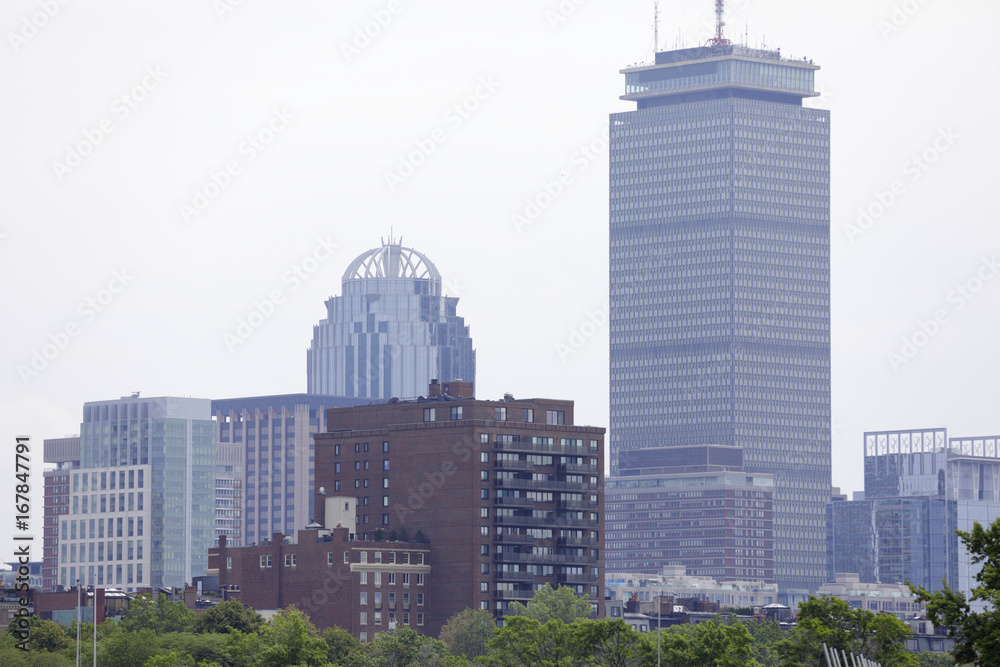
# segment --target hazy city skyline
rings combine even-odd
[[[629,109],[619,68],[652,58],[652,2],[518,2],[445,8],[402,0],[338,7],[310,1],[291,8],[227,0],[140,7],[124,2],[43,5],[17,0],[0,8],[8,65],[0,76],[14,102],[5,107],[5,218],[0,221],[0,254],[11,310],[3,341],[9,353],[0,404],[6,439],[31,434],[33,530],[40,558],[42,439],[78,433],[83,403],[130,395],[220,398],[302,392],[303,365],[312,330],[350,260],[393,232],[443,268],[446,295],[461,297],[461,312],[475,339],[479,398],[542,396],[575,400],[579,424],[608,425],[607,125],[608,114]],[[833,485],[860,491],[863,431],[946,426],[954,437],[997,432],[992,331],[1000,324],[1000,283],[994,258],[1000,239],[986,205],[999,135],[992,117],[996,93],[978,79],[1000,66],[1000,54],[967,36],[969,10],[915,0],[809,6],[787,0],[730,1],[727,36],[815,60],[820,98],[808,104],[832,110],[832,262]],[[713,29],[713,2],[661,3],[660,48],[700,45]],[[982,2],[975,20],[989,23],[1000,11]],[[13,512],[3,509],[3,536],[10,535]]]

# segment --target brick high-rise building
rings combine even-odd
[[[498,401],[474,400],[471,382],[432,383],[425,399],[328,410],[327,433],[316,434],[316,489],[334,496],[354,495],[358,498],[355,530],[359,539],[423,535],[429,542],[435,572],[427,592],[435,602],[428,616],[426,632],[436,635],[449,617],[466,608],[487,609],[500,618],[512,601],[526,602],[544,584],[569,586],[593,599],[596,613],[600,613],[604,595],[603,517],[603,428],[574,426],[572,401],[505,397]]]

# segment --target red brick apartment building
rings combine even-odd
[[[431,567],[428,545],[410,542],[364,541],[354,540],[348,528],[339,527],[329,530],[312,526],[298,532],[298,543],[292,544],[277,532],[269,544],[250,547],[227,548],[225,535],[219,537],[219,547],[208,550],[208,575],[219,577],[220,588],[228,598],[235,597],[256,610],[277,610],[292,604],[308,614],[318,629],[339,626],[364,641],[400,623],[426,635],[431,601],[428,596]]]
[[[419,534],[428,540],[433,574],[427,581],[428,609],[424,634],[436,635],[449,617],[465,608],[488,609],[500,620],[511,601],[525,602],[544,584],[571,586],[594,601],[595,614],[603,615],[604,583],[604,533],[603,488],[604,428],[574,425],[573,401],[543,399],[516,400],[508,394],[500,401],[474,400],[471,382],[431,383],[427,398],[327,410],[327,432],[315,434],[315,488],[331,496],[357,497],[355,532],[359,538],[372,540],[380,529],[385,536],[395,531],[412,539]],[[319,523],[324,522],[323,503],[316,502]]]

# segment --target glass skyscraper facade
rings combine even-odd
[[[844,572],[857,572],[862,582],[883,583],[911,582],[936,591],[945,579],[951,587],[969,594],[979,567],[971,562],[968,552],[955,534],[955,530],[970,531],[976,521],[986,527],[1000,516],[1000,436],[949,438],[944,428],[866,432],[864,447],[865,491],[863,500],[833,502],[829,504],[828,577]]]
[[[716,444],[741,447],[745,472],[773,475],[774,574],[781,592],[815,590],[826,578],[825,508],[831,494],[830,417],[830,112],[802,106],[803,98],[814,96],[814,63],[787,59],[778,53],[719,43],[712,46],[657,53],[653,64],[626,68],[626,100],[637,102],[637,109],[610,117],[610,429],[613,475],[618,473],[618,453],[638,449]]]
[[[69,588],[79,579],[84,585],[115,586],[130,592],[140,587],[184,586],[205,572],[208,548],[213,544],[215,516],[215,480],[216,466],[215,425],[211,418],[210,400],[172,397],[141,399],[137,395],[110,401],[88,402],[83,407],[78,467],[67,471],[69,511],[59,516],[58,584]]]
[[[475,354],[468,328],[457,314],[458,297],[444,297],[440,272],[427,257],[415,250],[390,241],[357,257],[343,275],[343,295],[326,301],[327,317],[314,327],[313,341],[307,353],[308,393],[352,397],[381,398],[414,398],[424,394],[431,380],[475,382]]]

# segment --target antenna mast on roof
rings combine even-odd
[[[725,0],[715,0],[716,10],[716,36],[708,40],[709,44],[715,46],[731,44],[731,42],[723,36],[723,29],[725,22],[723,19]]]
[[[658,28],[658,0],[654,0],[654,43],[653,48],[654,58],[659,49]]]

